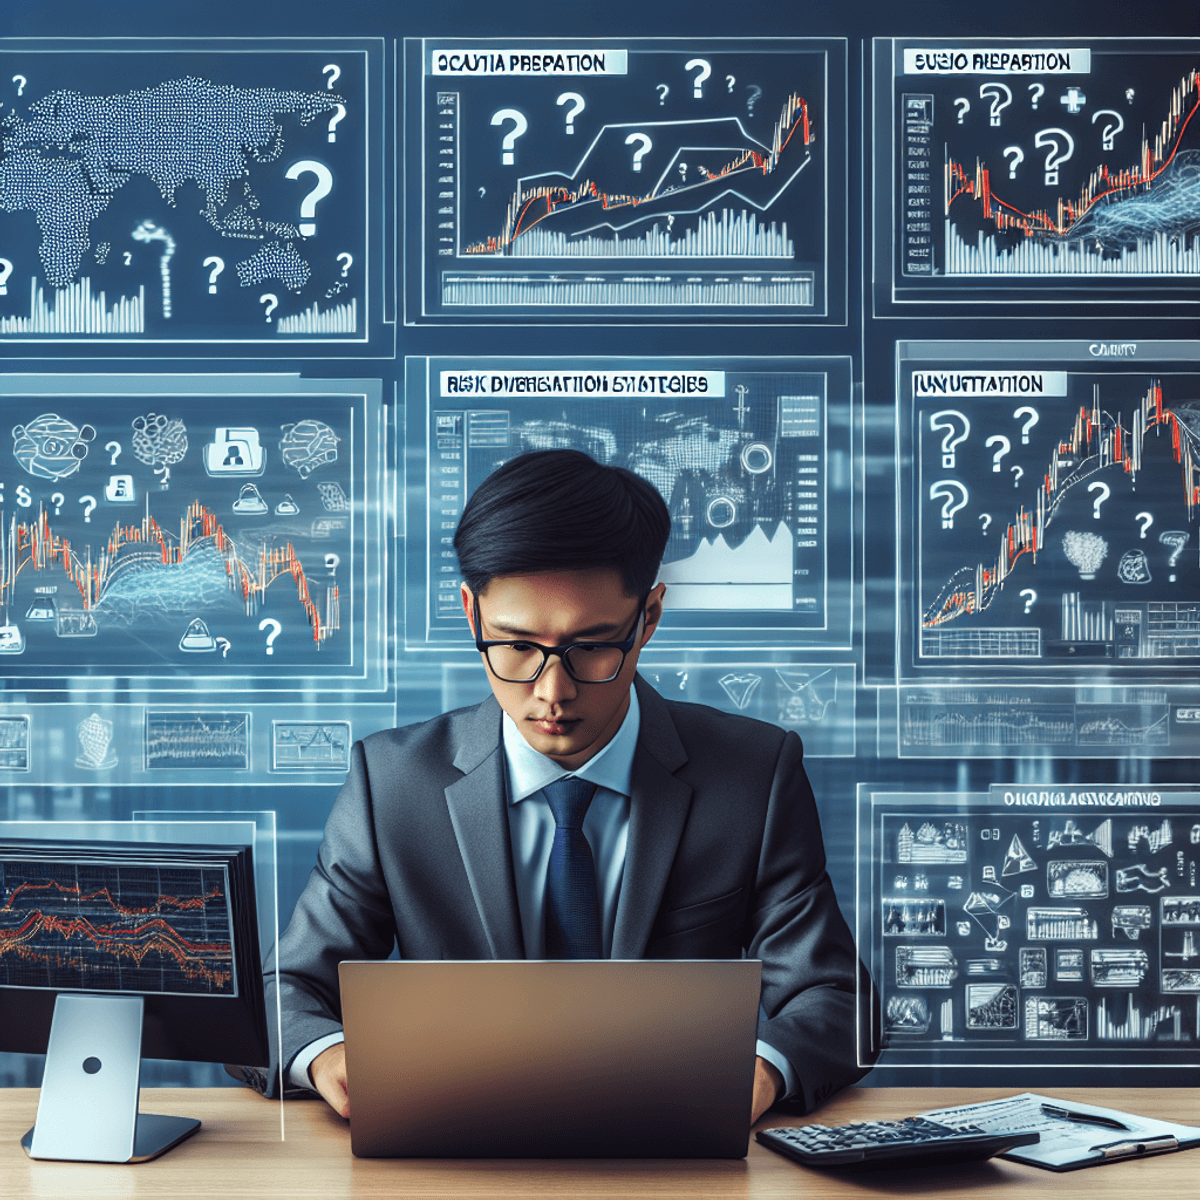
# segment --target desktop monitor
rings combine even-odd
[[[48,1054],[36,1127],[22,1141],[32,1157],[137,1162],[157,1155],[197,1129],[199,1121],[137,1113],[140,1056],[267,1065],[269,1052],[254,886],[253,851],[250,845],[0,838],[0,1050]]]

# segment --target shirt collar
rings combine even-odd
[[[543,789],[549,783],[570,774],[625,796],[631,795],[631,778],[640,724],[640,708],[636,691],[631,685],[629,708],[616,734],[599,752],[573,772],[534,749],[525,739],[510,716],[504,712],[502,724],[502,742],[506,760],[509,786],[509,803],[514,805]]]

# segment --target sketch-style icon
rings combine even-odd
[[[57,603],[52,589],[37,588],[32,602],[25,614],[26,621],[55,621]]]
[[[132,445],[134,455],[142,463],[153,468],[154,473],[161,476],[160,484],[165,488],[169,487],[170,467],[183,460],[188,448],[187,430],[182,420],[151,412],[135,418],[131,422],[133,430]]]
[[[1152,870],[1144,863],[1139,863],[1127,868],[1118,868],[1116,874],[1116,890],[1120,893],[1127,893],[1140,890],[1153,894],[1166,890],[1170,885],[1167,866]]]
[[[1073,818],[1067,818],[1061,828],[1050,829],[1046,848],[1053,849],[1060,847],[1093,846],[1102,851],[1108,859],[1113,857],[1112,838],[1112,818],[1105,818],[1091,834],[1084,834]]]
[[[29,771],[29,716],[0,716],[0,770]]]
[[[1018,963],[1018,974],[1020,986],[1024,988],[1041,988],[1046,986],[1048,981],[1048,969],[1047,952],[1044,947],[1024,947],[1019,950]]]
[[[26,472],[38,478],[59,480],[76,473],[88,452],[88,444],[96,438],[96,430],[90,425],[78,426],[54,413],[44,413],[24,425],[16,425],[12,431],[14,442],[13,452],[17,461]]]
[[[211,476],[260,476],[265,472],[266,450],[260,445],[258,430],[248,427],[218,427],[215,432],[214,442],[205,445],[203,458],[205,470]]]
[[[1175,993],[1182,992],[1195,993],[1200,992],[1200,968],[1163,968],[1161,975],[1161,991]]]
[[[958,976],[958,961],[948,947],[924,947],[902,946],[897,948],[895,959],[896,985],[900,987],[918,987],[949,988]]]
[[[263,515],[269,512],[269,506],[258,490],[256,485],[249,483],[242,485],[238,497],[232,505],[232,511],[240,515]]]
[[[730,672],[719,679],[720,686],[739,711],[745,710],[751,701],[756,690],[761,682],[762,677],[752,673],[743,673]]]
[[[345,530],[346,524],[345,520],[333,518],[323,518],[312,521],[310,529],[310,536],[315,539],[328,539]]]
[[[1091,950],[1090,955],[1090,982],[1097,987],[1137,988],[1150,970],[1149,954],[1141,948],[1105,948]]]
[[[1016,1028],[1018,1019],[1018,995],[1016,987],[1010,984],[988,983],[984,984],[967,984],[966,989],[966,1028],[971,1029],[1002,1030]]]
[[[15,655],[20,654],[25,650],[26,644],[24,636],[18,625],[10,621],[5,621],[0,627],[0,654],[7,655]]]
[[[293,516],[299,513],[300,509],[290,494],[286,494],[284,498],[276,504],[274,511],[275,515],[282,516]]]
[[[946,933],[946,921],[945,902],[940,899],[918,898],[883,899],[883,936],[945,937]]]
[[[1083,949],[1073,948],[1056,948],[1054,957],[1056,982],[1082,982],[1084,978],[1085,955]]]
[[[1126,994],[1124,1006],[1120,1004],[1120,997],[1114,997],[1111,1015],[1109,1010],[1108,997],[1101,995],[1096,1011],[1096,1037],[1101,1040],[1134,1041],[1182,1042],[1192,1040],[1184,1023],[1182,1007],[1175,1005],[1161,1005],[1144,1014],[1135,1002],[1134,993]]]
[[[349,767],[349,754],[352,741],[349,721],[274,721],[272,735],[272,771],[312,771],[345,772]]]
[[[79,752],[75,760],[76,766],[91,770],[109,769],[117,765],[118,759],[111,745],[114,729],[113,723],[100,717],[96,712],[77,724],[77,735]]]
[[[891,995],[888,1000],[886,1008],[885,1029],[886,1034],[923,1034],[929,1031],[931,1020],[931,1011],[927,1002],[922,996],[907,996]]]
[[[1111,915],[1114,938],[1121,931],[1128,940],[1134,941],[1138,940],[1142,931],[1151,929],[1152,916],[1150,905],[1134,904],[1136,905],[1114,905]]]
[[[1160,900],[1162,924],[1167,925],[1200,926],[1200,897],[1190,896],[1188,897],[1164,897]]]
[[[1098,534],[1069,531],[1063,537],[1062,542],[1064,553],[1070,563],[1077,568],[1082,579],[1089,580],[1094,579],[1108,552],[1108,542]]]
[[[1007,965],[1003,959],[992,957],[988,958],[967,960],[966,968],[966,975],[978,977],[1006,973]]]
[[[250,765],[250,714],[243,712],[147,711],[144,730],[144,761],[147,770],[177,769],[246,770]]]
[[[1008,876],[1036,870],[1036,864],[1023,845],[1018,835],[1014,834],[1006,854],[1001,872],[1002,876]]]
[[[996,888],[992,888],[985,891],[972,891],[964,902],[963,910],[983,931],[988,938],[994,940],[999,939],[1004,929],[1008,928],[1009,922],[1000,910],[1015,900],[1014,892]]]
[[[1078,862],[1056,860],[1047,863],[1047,894],[1052,899],[1088,899],[1105,898],[1109,895],[1108,866],[1104,861]]]
[[[66,638],[85,637],[95,637],[98,633],[98,625],[91,610],[58,608],[55,615],[55,631],[57,636]]]
[[[967,859],[968,831],[965,823],[953,821],[936,822],[924,821],[914,835],[910,825],[906,822],[897,835],[897,861],[904,863],[935,864],[944,863],[965,863]]]
[[[780,724],[796,726],[825,720],[829,707],[837,701],[837,675],[832,669],[817,672],[782,669],[776,668],[776,674],[787,694],[782,696],[779,708],[778,720]]]
[[[1151,831],[1149,824],[1136,824],[1131,827],[1127,838],[1129,849],[1135,852],[1140,841],[1145,840],[1151,854],[1158,853],[1173,843],[1173,833],[1170,818],[1164,817],[1156,830]]]
[[[1123,583],[1137,585],[1146,584],[1152,581],[1148,558],[1144,551],[1137,549],[1126,552],[1122,557],[1117,570],[1118,577]]]
[[[1028,1040],[1060,1041],[1086,1041],[1088,1037],[1088,1000],[1083,997],[1030,996],[1025,998],[1024,1035]]]
[[[930,887],[929,877],[923,872],[917,872],[914,877],[913,882],[913,887],[914,891],[928,891]]]
[[[336,461],[338,456],[337,445],[340,440],[328,424],[312,419],[306,419],[293,424],[281,426],[285,436],[280,440],[280,449],[285,465],[296,469],[302,479],[306,479],[316,468]]]
[[[348,512],[350,507],[349,499],[339,483],[335,482],[323,482],[318,484],[318,491],[325,510],[331,512]]]
[[[112,503],[135,503],[137,499],[134,481],[132,476],[123,474],[110,476],[104,490],[106,500]]]
[[[1098,923],[1083,907],[1031,907],[1026,910],[1026,936],[1029,941],[1069,941],[1098,940]]]
[[[216,642],[211,635],[205,622],[199,618],[195,618],[189,623],[182,636],[179,643],[179,649],[188,652],[214,652],[217,648]]]
[[[1180,950],[1167,950],[1164,942],[1163,958],[1179,958],[1185,963],[1194,958],[1200,957],[1200,949],[1198,949],[1194,930],[1188,929],[1183,932]]]
[[[961,890],[964,885],[964,878],[960,875],[953,875],[948,878],[947,883],[948,888],[952,890]]]

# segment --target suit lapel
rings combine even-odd
[[[638,676],[635,682],[642,716],[632,775],[629,830],[625,864],[615,922],[612,952],[613,959],[637,959],[643,956],[661,901],[691,806],[693,789],[673,774],[688,760],[664,700]]]
[[[506,805],[506,775],[500,735],[501,710],[494,698],[487,699],[466,719],[466,726],[452,763],[465,775],[445,789],[450,818],[491,956],[495,959],[520,959],[525,957],[513,868]]]

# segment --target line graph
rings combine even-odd
[[[232,943],[228,874],[225,867],[177,864],[170,866],[46,860],[5,855],[0,861],[0,985],[41,988],[221,995],[237,995]]]

